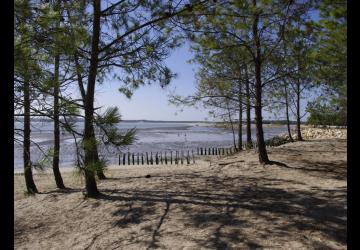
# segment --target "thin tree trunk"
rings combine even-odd
[[[239,92],[238,96],[239,100],[239,113],[238,130],[238,148],[240,152],[242,149],[242,114],[243,110],[242,105],[242,99],[241,94],[242,96],[242,90],[240,80],[239,83]]]
[[[252,147],[251,128],[251,116],[250,97],[250,89],[248,76],[247,65],[245,65],[245,71],[246,89],[246,124],[247,142],[247,147],[251,148]]]
[[[54,112],[54,145],[53,166],[53,172],[56,184],[57,187],[61,189],[65,189],[65,186],[59,169],[59,165],[60,143],[60,135],[59,114],[59,87],[60,89],[59,82],[59,63],[60,57],[58,53],[55,57],[55,61],[54,68],[55,66],[54,79],[54,102],[53,106]]]
[[[234,148],[237,149],[236,142],[235,131],[231,117],[230,109],[229,107],[228,100],[226,100],[226,105],[228,113],[228,117],[230,122],[233,136],[233,140]]]
[[[299,78],[296,83],[297,85],[297,92],[296,90],[297,98],[297,116],[297,140],[299,141],[303,141],[303,139],[301,133],[301,124],[300,107],[300,100],[301,96],[300,89],[300,83]]]
[[[24,82],[24,134],[23,149],[24,171],[25,182],[28,193],[35,194],[33,193],[38,193],[38,191],[33,178],[31,161],[30,152],[30,135],[31,131],[30,126],[30,83],[28,79],[25,79]]]
[[[254,45],[256,49],[254,58],[255,70],[255,112],[256,130],[257,140],[258,154],[260,163],[265,164],[270,163],[267,153],[264,138],[262,122],[262,93],[261,70],[261,58],[260,41],[258,35],[258,30],[259,14],[254,14],[253,31],[253,39]],[[256,0],[253,0],[254,7],[256,7]]]
[[[286,113],[287,127],[289,138],[291,142],[293,142],[293,138],[292,138],[290,125],[289,112],[289,107],[288,96],[288,92],[286,82],[284,85],[285,102]]]
[[[85,103],[85,119],[84,138],[85,164],[85,181],[87,196],[92,197],[96,197],[99,193],[96,182],[95,177],[95,173],[93,169],[91,169],[91,165],[96,163],[96,141],[94,137],[93,125],[94,113],[94,97],[96,80],[98,64],[98,58],[99,48],[98,48],[100,32],[100,13],[101,7],[100,0],[93,0],[93,7],[94,11],[93,16],[93,22],[92,43],[90,65],[87,88]]]

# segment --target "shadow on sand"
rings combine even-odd
[[[162,229],[163,221],[171,220],[174,216],[182,222],[184,227],[188,228],[209,230],[210,234],[203,238],[193,236],[191,240],[201,247],[216,249],[225,249],[240,245],[252,249],[265,247],[255,241],[257,237],[266,237],[270,235],[280,238],[292,236],[293,232],[306,230],[320,233],[327,238],[340,244],[346,244],[346,189],[328,190],[314,187],[309,190],[283,189],[276,187],[284,182],[292,184],[304,184],[297,181],[267,178],[206,176],[186,174],[185,180],[189,190],[183,191],[175,191],[173,187],[180,184],[175,181],[171,184],[165,185],[160,189],[142,190],[123,189],[119,190],[101,189],[102,194],[99,199],[115,202],[124,201],[127,205],[121,207],[113,215],[118,218],[116,224],[120,227],[126,227],[131,224],[139,224],[147,220],[150,215],[157,215],[153,212],[160,209],[164,212],[157,213],[158,221],[152,230],[151,242],[147,242],[149,249],[159,247],[162,233],[176,237],[184,237],[182,229],[177,232],[168,232]],[[265,222],[264,227],[258,229],[255,236],[249,237],[248,231],[254,226],[255,217]],[[251,216],[242,216],[243,211],[250,211]],[[139,204],[136,209],[132,208],[133,203]],[[237,183],[242,183],[241,188],[235,185]],[[177,174],[174,179],[181,179]],[[303,241],[309,242],[309,238]]]

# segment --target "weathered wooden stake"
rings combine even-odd
[[[153,165],[153,156],[151,151],[151,155],[150,160],[151,165]]]
[[[128,152],[128,165],[130,165],[130,152]]]
[[[137,153],[137,165],[139,165],[139,153]]]
[[[125,165],[126,161],[126,154],[124,152],[123,157],[123,165]]]
[[[172,154],[172,150],[171,153],[171,165],[173,163]]]
[[[165,163],[167,166],[167,152],[165,150]]]
[[[158,160],[158,153],[157,151],[155,158],[156,165],[158,165],[159,161]]]
[[[149,165],[149,161],[148,152],[146,152],[146,161],[147,165]]]
[[[141,160],[143,166],[144,164],[144,162],[143,153],[141,153]]]
[[[132,153],[132,164],[135,165],[135,160],[134,153]]]
[[[119,165],[121,165],[121,152],[119,155]]]
[[[181,164],[183,164],[183,151],[181,151],[180,160],[181,158]]]

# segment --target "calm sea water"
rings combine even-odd
[[[117,161],[119,152],[153,152],[183,150],[192,150],[196,151],[196,147],[229,147],[233,145],[233,139],[231,131],[225,129],[213,127],[209,124],[192,122],[186,123],[146,122],[141,121],[137,122],[123,122],[118,126],[122,132],[132,128],[137,128],[136,138],[137,139],[133,145],[118,149],[114,148],[105,149],[100,149],[100,154],[106,156],[110,163],[116,163]],[[31,147],[31,158],[33,162],[39,161],[42,157],[41,150],[45,151],[53,146],[52,132],[53,122],[32,122],[32,139],[38,146],[34,144]],[[75,161],[75,149],[74,138],[70,135],[66,133],[61,135],[60,166],[65,167],[73,166]],[[286,131],[286,126],[280,125],[274,126],[264,126],[264,133],[265,139],[270,138]],[[23,168],[22,153],[21,145],[15,143],[14,148],[14,169]],[[83,122],[78,122],[76,127],[83,129]],[[255,140],[255,127],[252,127],[252,132],[253,140]],[[15,128],[21,128],[22,123],[15,123]],[[243,140],[246,140],[245,129],[243,132]]]

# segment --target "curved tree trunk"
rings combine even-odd
[[[38,193],[38,192],[37,188],[33,179],[32,168],[31,160],[30,155],[30,135],[31,131],[30,126],[30,84],[29,80],[25,79],[24,82],[24,134],[23,149],[24,171],[25,182],[28,193],[35,194],[33,193]]]
[[[59,169],[59,165],[60,143],[60,135],[59,114],[59,88],[60,90],[59,81],[59,65],[60,57],[58,53],[55,57],[55,61],[54,65],[55,69],[54,76],[54,101],[53,105],[54,113],[54,145],[53,166],[53,172],[56,184],[57,187],[61,189],[65,189],[65,186]]]

